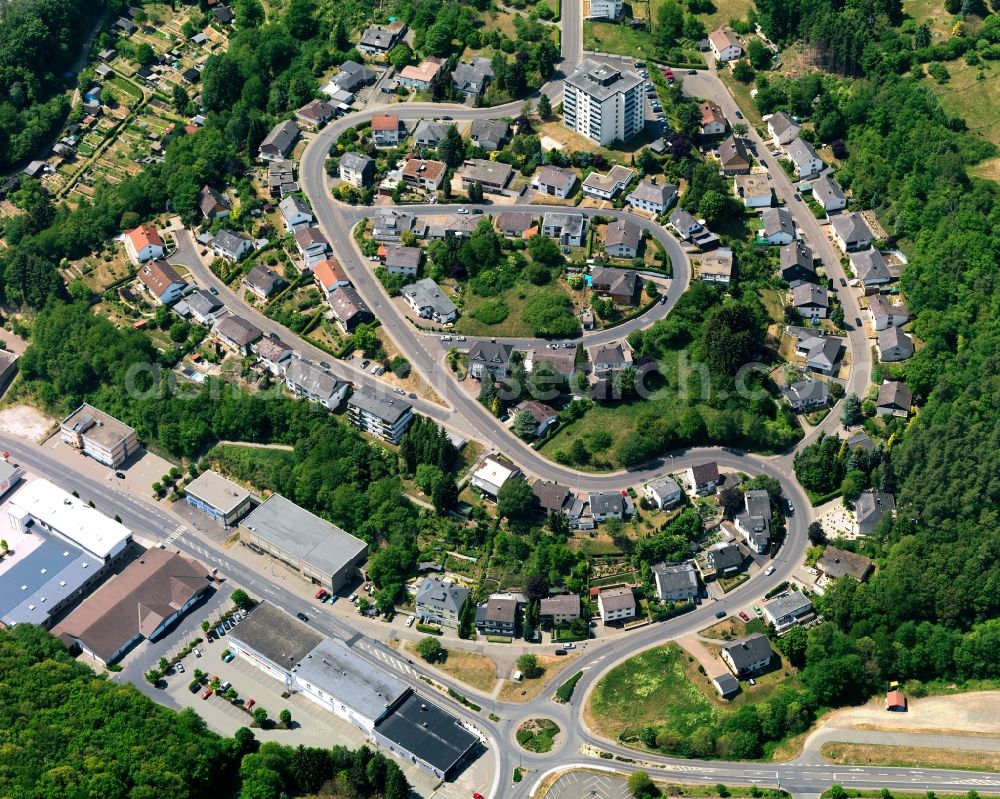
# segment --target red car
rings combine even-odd
[[[481,794],[477,792],[473,792],[472,799],[485,799],[485,797]]]
[[[320,589],[315,595],[315,599],[321,600],[325,599],[327,595],[326,589]]]
[[[202,694],[202,700],[206,700],[214,693],[213,689],[209,688]]]
[[[743,621],[748,622],[750,621],[750,618],[746,612],[741,611],[738,615]]]
[[[252,698],[251,698],[246,701],[245,707],[247,710],[251,710],[256,703],[256,701]]]

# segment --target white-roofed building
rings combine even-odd
[[[520,477],[521,473],[520,469],[508,461],[502,460],[495,456],[491,455],[484,458],[480,466],[473,474],[471,484],[485,494],[494,499],[498,496],[499,490],[507,481]]]

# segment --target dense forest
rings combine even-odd
[[[364,748],[353,751],[340,747],[325,749],[285,746],[271,742],[259,745],[250,729],[241,727],[230,740],[207,730],[205,722],[190,708],[177,713],[154,703],[129,684],[122,685],[96,675],[86,666],[73,660],[60,642],[35,625],[22,625],[0,632],[0,742],[0,784],[9,799],[80,796],[107,799],[196,799],[207,796],[240,795],[245,799],[276,799],[326,791],[331,795],[358,798],[406,799],[409,785],[398,766],[383,755]]]
[[[104,11],[104,3],[95,1],[82,3],[77,0],[11,0],[0,4],[0,174],[5,174],[20,162],[37,157],[61,124],[69,108],[66,86],[73,84],[62,77],[78,56],[81,45],[97,18]]]

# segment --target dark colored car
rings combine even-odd
[[[738,119],[742,119],[744,118],[742,114],[738,109],[735,113],[735,114]]]
[[[846,287],[847,283],[845,278],[841,277],[839,280],[839,282],[842,287]]]
[[[862,326],[862,322],[860,318],[856,317],[854,321],[857,326],[860,327]]]
[[[721,610],[715,613],[716,618],[723,618],[727,615],[725,610]]]
[[[567,651],[563,649],[558,649],[553,653],[557,656],[563,656],[567,655]]]
[[[307,616],[304,613],[300,612],[296,614],[296,615],[298,619],[304,622],[308,622],[309,620]]]
[[[218,290],[213,286],[208,290],[214,295],[218,295]]]
[[[118,471],[115,474],[116,478],[120,479],[124,479],[126,476],[124,472]]]

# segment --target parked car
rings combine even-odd
[[[199,648],[195,647],[192,651],[196,658],[201,658],[202,654]]]
[[[395,388],[394,389],[394,393],[402,395],[405,395],[406,393],[404,389],[397,387]]]
[[[441,341],[452,341],[452,336],[450,335],[442,335],[440,338]]]
[[[753,678],[749,678],[748,683],[752,686],[756,685],[755,679]]]
[[[742,114],[738,109],[735,113],[737,119],[742,119],[744,118]]]
[[[725,617],[727,615],[726,611],[722,610],[715,612],[715,617],[720,619]]]
[[[122,472],[120,471],[116,471],[115,474],[116,478],[120,479],[124,479],[126,475]]]
[[[749,622],[750,618],[748,614],[744,611],[740,611],[739,613],[739,617],[745,622]]]
[[[407,627],[411,627],[414,623],[415,619],[413,615],[409,615],[407,618],[405,625]]]
[[[687,72],[688,75],[695,75],[697,74],[697,70],[695,69],[689,69]]]
[[[861,319],[856,317],[854,321],[855,321],[856,326],[860,327],[861,325],[862,327],[862,323]]]
[[[220,625],[215,628],[215,631],[220,638],[225,634],[225,632],[224,628]]]
[[[176,671],[179,673],[184,673],[185,669],[184,665],[182,661],[178,661],[175,666]]]
[[[839,280],[841,287],[846,287],[847,283],[845,278],[841,277]]]
[[[222,657],[223,661],[227,663],[231,662],[235,657],[235,656],[232,652],[227,650]]]
[[[357,602],[358,598],[358,594],[354,593],[349,597],[349,601],[353,603]]]
[[[221,691],[225,691],[231,688],[232,687],[231,682],[227,681],[226,681],[222,683],[221,683],[218,690]]]
[[[417,395],[414,393],[409,393],[408,396],[408,398],[413,399],[417,399]]]
[[[305,613],[299,612],[295,615],[299,620],[303,622],[308,622],[309,620]]]
[[[758,605],[754,605],[753,608],[754,612],[757,617],[762,617],[763,613],[761,609]]]
[[[211,286],[209,290],[214,295],[218,295],[218,291],[216,287],[212,286]]]
[[[457,213],[460,214],[468,214],[469,212],[467,208],[462,207],[458,209]]]
[[[772,565],[767,567],[764,572],[765,576],[768,576],[774,573],[775,569],[776,568]]]
[[[249,698],[246,702],[245,707],[248,711],[252,709],[255,706],[256,702],[253,698]]]
[[[564,649],[558,649],[553,652],[557,656],[563,656],[567,655],[567,651]]]
[[[574,348],[576,347],[576,343],[574,342],[565,342],[563,345],[564,348]]]
[[[316,592],[315,597],[317,599],[322,600],[324,597],[326,593],[325,589],[320,589],[320,590]]]
[[[575,649],[576,648],[575,643],[570,642],[565,644],[565,648],[569,650]]]
[[[206,700],[214,693],[213,689],[209,688],[205,690],[205,691],[202,695],[202,700]]]
[[[467,340],[466,336],[462,335],[456,337],[456,341],[463,342]]]

